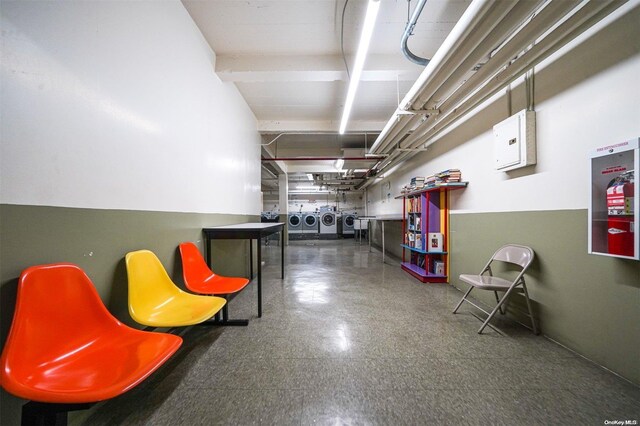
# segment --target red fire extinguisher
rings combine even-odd
[[[607,189],[608,233],[608,253],[613,254],[627,256],[634,256],[634,213],[633,209],[634,193],[634,171],[632,170],[622,174],[610,182]]]

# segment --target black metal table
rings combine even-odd
[[[253,239],[257,240],[257,265],[258,313],[258,317],[262,317],[262,272],[261,249],[260,240],[265,237],[280,232],[281,236],[281,279],[285,278],[284,269],[284,222],[277,223],[245,223],[212,227],[208,228],[203,228],[203,233],[205,237],[205,252],[207,264],[211,267],[210,250],[210,246],[211,240],[218,239],[248,239],[250,243],[249,245],[250,259],[250,279],[253,279]]]

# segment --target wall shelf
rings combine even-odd
[[[462,189],[467,186],[467,182],[443,184],[405,193],[395,198],[403,200],[403,222],[402,226],[404,237],[401,246],[403,250],[401,268],[422,282],[429,283],[447,283],[449,271],[449,192],[453,190]]]
[[[436,255],[439,254],[448,254],[447,252],[441,251],[437,252],[435,251],[429,252],[425,250],[418,248],[409,246],[405,244],[401,244],[401,246],[405,249],[424,254]]]

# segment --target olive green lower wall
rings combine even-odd
[[[149,249],[156,253],[176,283],[182,285],[180,264],[177,246],[182,241],[194,241],[203,250],[202,227],[254,221],[259,220],[259,216],[88,209],[11,205],[0,205],[0,341],[4,344],[12,319],[17,287],[17,280],[22,270],[32,265],[60,262],[72,262],[82,267],[92,280],[104,302],[112,313],[123,322],[133,324],[127,309],[127,285],[124,256],[127,252],[140,249]],[[248,243],[241,241],[218,241],[213,243],[212,254],[214,269],[221,274],[249,276]],[[1,425],[19,424],[19,407],[23,402],[1,391]]]
[[[451,216],[451,276],[456,277],[465,272],[480,271],[495,249],[506,243],[516,243],[530,246],[536,252],[536,258],[527,275],[527,284],[543,334],[574,350],[578,353],[640,385],[640,262],[636,261],[587,254],[587,210],[457,214]],[[457,280],[452,281],[458,288],[467,288]],[[488,304],[491,299],[488,294],[483,297]]]
[[[640,262],[587,254],[587,210],[567,210],[560,211],[509,212],[457,214],[450,215],[451,283],[465,292],[467,287],[456,278],[462,273],[479,272],[496,249],[506,243],[515,243],[529,246],[535,250],[536,258],[525,277],[542,333],[591,360],[613,371],[635,383],[640,385],[640,281]],[[400,222],[385,222],[385,240],[387,251],[400,256],[399,246],[401,235]],[[491,293],[477,291],[470,293],[490,307],[496,303]],[[374,227],[374,241],[379,245],[380,223]]]

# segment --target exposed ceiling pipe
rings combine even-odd
[[[526,1],[528,2],[503,1],[498,4],[494,2],[486,3],[475,9],[470,9],[470,13],[476,13],[475,19],[467,18],[469,25],[475,25],[472,33],[469,29],[456,31],[457,24],[450,36],[459,38],[449,43],[452,51],[438,56],[439,66],[435,67],[432,72],[427,73],[428,67],[403,101],[405,107],[430,112],[417,119],[413,118],[395,126],[399,132],[387,131],[387,140],[378,145],[377,152],[384,152],[389,148],[393,148],[413,127],[413,123],[417,123],[418,127],[427,119],[440,112],[436,107],[439,101],[459,89],[461,83],[494,48],[503,42],[544,0]],[[461,19],[463,23],[467,11]],[[420,88],[416,88],[421,80]],[[448,37],[443,46],[447,43]]]
[[[399,152],[398,147],[402,150],[411,150],[432,144],[435,137],[462,117],[521,76],[529,69],[546,58],[627,1],[615,0],[580,2],[576,0],[550,0],[529,19],[525,19],[543,2],[519,2],[511,7],[511,11],[488,33],[479,34],[476,27],[483,27],[477,17],[492,14],[490,5],[504,7],[504,2],[475,0],[470,6],[402,102],[400,107],[418,109],[426,107],[438,110],[439,115],[429,114],[409,135],[406,117],[391,118],[369,152],[381,153],[391,149],[391,153],[382,163],[377,173],[381,173],[398,165],[415,155],[415,151]],[[488,52],[494,52],[483,66],[468,78],[476,59],[486,57]],[[452,60],[453,55],[445,49],[456,49],[458,54],[464,53],[464,59]],[[478,43],[472,44],[458,38],[471,34]],[[359,187],[365,188],[374,182],[370,179]],[[459,66],[452,66],[452,61],[457,62]]]
[[[474,30],[461,45],[460,50],[453,52],[447,62],[447,72],[442,72],[435,74],[426,82],[424,87],[419,93],[413,105],[422,108],[437,108],[440,113],[442,101],[460,89],[461,85],[467,86],[466,80],[476,72],[477,65],[488,57],[493,50],[507,39],[539,6],[543,4],[545,0],[528,0],[509,3],[503,1],[492,8]]]
[[[410,106],[414,109],[435,108],[442,99],[457,89],[468,73],[500,43],[519,25],[521,21],[530,15],[535,8],[541,4],[544,0],[531,0],[520,2],[509,0],[489,4],[481,20],[477,20],[472,30],[466,31],[463,37],[456,43],[456,47],[445,55],[445,59],[439,71],[432,74],[430,78],[424,81],[424,85],[416,91]]]
[[[272,172],[269,168],[267,168],[265,164],[262,164],[262,169],[264,170],[270,175],[277,180],[278,178],[278,176]]]
[[[425,83],[433,73],[442,72],[443,65],[450,56],[452,52],[459,49],[461,41],[468,36],[472,28],[476,26],[484,17],[494,2],[490,0],[476,0],[471,3],[438,50],[432,58],[429,63],[400,104],[399,109],[405,111],[410,109],[411,105],[421,90]],[[368,152],[372,154],[379,153],[379,147],[388,136],[395,125],[400,125],[404,126],[409,119],[409,116],[399,116],[396,123],[395,114],[385,126]]]
[[[410,149],[424,144],[429,145],[434,142],[434,138],[468,112],[475,108],[522,75],[529,69],[536,65],[626,2],[626,0],[593,1],[581,4],[579,9],[565,19],[565,15],[576,7],[577,1],[556,1],[551,2],[526,24],[520,31],[504,44],[478,73],[468,80],[469,87],[455,93],[440,105],[442,115],[436,120],[430,118],[401,143],[401,147]],[[382,166],[379,172],[397,165],[414,155],[411,151],[398,156],[390,155]],[[533,41],[536,41],[535,45],[526,51]],[[543,34],[546,35],[540,40],[535,40]]]
[[[591,1],[586,4],[530,49],[514,60],[490,78],[488,82],[475,91],[471,96],[465,99],[464,95],[453,96],[445,101],[441,107],[448,112],[436,122],[430,123],[431,125],[411,136],[412,142],[408,138],[405,148],[425,142],[424,137],[430,138],[439,133],[459,118],[495,94],[507,85],[523,75],[526,71],[546,58],[569,41],[577,36],[619,6],[616,1]],[[541,34],[553,25],[545,21],[542,12],[536,21],[544,25],[537,32]],[[508,54],[515,49],[511,48],[503,55],[496,54],[495,58],[504,57],[504,60],[513,56]],[[560,1],[563,5],[569,1]],[[528,43],[531,39],[520,42]]]
[[[413,129],[416,124],[420,125],[428,118],[440,112],[436,108],[438,100],[443,99],[452,92],[459,88],[458,84],[484,58],[499,44],[504,41],[508,34],[512,31],[541,4],[544,0],[534,0],[523,2],[503,2],[497,7],[485,10],[485,14],[473,34],[468,33],[466,41],[458,43],[458,48],[446,60],[446,69],[451,69],[451,72],[437,72],[430,74],[434,77],[425,81],[426,85],[419,90],[413,100],[404,99],[403,103],[407,105],[411,104],[413,108],[425,111],[424,115],[414,115],[397,121],[402,121],[386,132],[386,137],[374,148],[379,152],[385,152],[388,148],[392,148]],[[503,27],[499,30],[495,30],[499,23]],[[485,39],[481,38],[479,34],[486,34]],[[433,109],[426,114],[425,108]],[[392,118],[388,123],[394,123]]]
[[[541,35],[555,24],[559,18],[563,16],[575,7],[580,2],[577,0],[553,1],[544,8],[524,27],[505,44],[477,71],[467,79],[461,87],[447,98],[442,100],[439,107],[442,114],[434,120],[430,118],[430,123],[441,122],[445,114],[453,104],[461,101],[479,87],[489,77],[504,67],[533,40]],[[421,127],[401,143],[403,148],[409,147],[423,138],[429,123],[422,123]],[[483,43],[483,53],[487,50],[487,46]]]
[[[422,12],[427,0],[419,0],[410,19],[407,23],[406,27],[401,40],[401,49],[407,59],[419,65],[426,66],[430,60],[425,58],[420,57],[416,55],[409,50],[408,43],[408,39],[412,34],[418,19]]]
[[[400,116],[401,118],[394,127],[394,129],[388,131],[387,135],[381,142],[377,148],[376,148],[378,152],[384,152],[412,130],[420,121],[426,119],[426,116],[412,115],[414,116]]]

